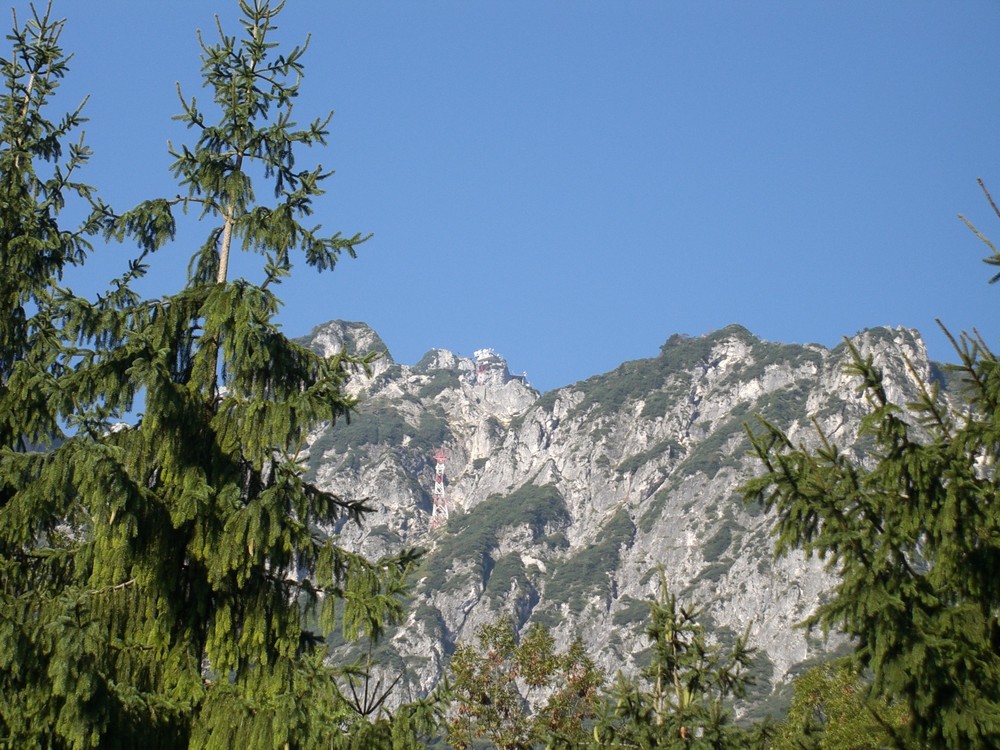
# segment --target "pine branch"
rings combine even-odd
[[[989,191],[986,187],[984,182],[981,178],[977,178],[977,182],[983,192],[995,214],[1000,219],[1000,209],[994,201]]]
[[[91,589],[86,592],[88,595],[95,596],[120,591],[131,587],[137,584],[136,579],[130,579],[118,584],[106,586],[99,589]]]

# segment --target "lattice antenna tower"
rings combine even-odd
[[[436,463],[435,470],[434,485],[432,491],[432,513],[430,521],[430,527],[435,530],[445,524],[448,518],[448,508],[445,490],[445,466],[447,458],[442,446],[435,454],[434,459]]]

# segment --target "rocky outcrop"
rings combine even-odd
[[[407,544],[428,549],[418,574],[408,620],[396,629],[381,653],[388,670],[405,670],[403,698],[428,691],[440,678],[455,644],[501,613],[510,613],[520,628],[537,621],[549,625],[561,646],[580,636],[606,672],[636,671],[645,656],[642,624],[662,572],[679,598],[699,603],[716,639],[729,639],[747,629],[757,648],[758,702],[806,661],[842,644],[835,635],[827,642],[796,627],[816,606],[834,581],[821,562],[796,555],[774,561],[768,515],[742,500],[738,487],[757,470],[745,431],[760,416],[786,429],[793,441],[814,442],[816,424],[841,445],[854,445],[865,404],[846,368],[848,346],[784,345],[762,341],[738,325],[701,337],[671,336],[656,357],[624,363],[613,371],[543,395],[510,371],[498,353],[484,349],[471,358],[433,349],[415,366],[397,365],[386,354],[371,374],[353,379],[362,404],[350,423],[333,425],[312,436],[310,470],[320,484],[345,496],[370,498],[374,511],[361,527],[334,528],[344,542],[376,557]],[[915,331],[876,329],[856,335],[851,342],[885,371],[891,398],[905,403],[914,393],[913,374],[929,379],[934,372],[921,339]],[[362,324],[328,323],[304,340],[324,353],[383,346],[375,333]],[[430,525],[436,450],[444,447],[450,520],[437,530]]]

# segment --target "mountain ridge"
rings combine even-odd
[[[768,516],[739,497],[738,487],[756,471],[744,427],[757,413],[786,430],[794,441],[815,441],[812,423],[864,460],[857,436],[865,401],[844,371],[848,348],[766,342],[736,323],[704,336],[671,335],[654,357],[624,362],[613,370],[542,394],[512,373],[498,353],[481,349],[482,361],[433,348],[413,366],[394,363],[386,347],[368,375],[358,374],[349,387],[361,400],[351,422],[319,429],[310,438],[309,471],[321,486],[347,496],[371,498],[374,510],[364,525],[330,528],[345,542],[375,558],[405,544],[429,549],[416,578],[409,616],[379,649],[385,670],[403,672],[401,700],[425,693],[442,677],[454,645],[502,614],[510,614],[519,629],[538,621],[549,626],[560,645],[580,636],[600,666],[609,673],[639,669],[645,647],[640,626],[661,569],[680,598],[700,603],[716,638],[726,640],[749,626],[752,645],[759,647],[757,704],[783,685],[807,662],[845,645],[835,634],[828,644],[796,628],[836,581],[820,562],[796,554],[774,561]],[[913,374],[929,381],[936,373],[916,330],[875,328],[850,338],[854,346],[884,369],[890,398],[903,404],[915,395]],[[326,354],[367,351],[383,342],[366,324],[330,321],[300,340]],[[444,446],[448,523],[432,529],[435,451]]]

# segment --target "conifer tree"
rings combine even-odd
[[[0,281],[0,414],[0,743],[13,747],[349,747],[354,716],[339,693],[322,638],[307,622],[329,629],[341,618],[347,637],[375,637],[402,612],[403,579],[414,553],[373,562],[340,547],[318,527],[343,515],[359,518],[366,506],[327,493],[304,481],[303,454],[310,429],[345,416],[353,404],[342,389],[352,370],[367,362],[345,356],[324,359],[284,337],[274,320],[280,302],[274,292],[298,258],[323,271],[365,238],[326,234],[303,223],[329,172],[299,167],[292,154],[325,141],[325,118],[298,129],[291,116],[302,73],[303,46],[279,54],[272,39],[280,4],[241,0],[243,36],[202,42],[204,82],[212,101],[206,106],[182,95],[182,119],[195,135],[195,143],[171,148],[182,193],[116,214],[70,177],[89,155],[83,144],[64,145],[81,118],[77,111],[55,124],[46,119],[45,106],[67,64],[58,44],[61,23],[39,14],[14,32],[13,58],[4,61],[0,203],[3,277]],[[192,255],[186,287],[168,296],[143,302],[130,288],[152,255],[169,243],[184,216],[195,215],[208,227],[206,242]],[[88,237],[96,232],[138,249],[128,271],[95,301],[81,299],[58,284],[64,266],[84,260]],[[230,279],[229,259],[240,250],[263,258],[259,280]],[[67,231],[59,225],[59,209],[70,194],[89,206],[83,226]],[[273,203],[258,201],[264,184],[273,192]]]
[[[884,698],[873,699],[869,696],[868,685],[857,672],[849,660],[838,659],[812,668],[794,680],[794,696],[786,717],[776,729],[770,750],[877,750],[899,746],[903,730],[909,722],[909,716],[902,705]]]
[[[765,472],[744,487],[748,500],[761,502],[776,513],[776,552],[781,555],[795,549],[823,558],[840,579],[831,597],[807,623],[842,630],[855,639],[857,665],[872,669],[874,695],[899,699],[910,717],[904,740],[913,746],[962,749],[1000,747],[1000,494],[996,466],[1000,451],[1000,374],[997,357],[977,333],[953,339],[960,363],[952,368],[964,387],[961,407],[950,409],[939,395],[936,383],[923,383],[909,366],[920,395],[914,404],[891,403],[879,369],[851,345],[854,372],[870,406],[861,431],[874,445],[864,466],[821,433],[819,448],[793,445],[782,431],[767,423],[751,438]],[[990,243],[989,263],[1000,266],[1000,256]]]
[[[59,378],[70,370],[74,350],[60,335],[66,292],[58,286],[65,269],[84,261],[90,249],[89,238],[100,231],[104,209],[76,176],[90,155],[82,140],[71,141],[82,120],[80,107],[54,121],[48,114],[53,96],[68,68],[59,43],[63,23],[35,10],[23,25],[15,16],[9,57],[0,58],[4,88],[0,94],[0,337],[0,744],[6,747],[58,745],[54,738],[72,719],[62,713],[62,693],[77,676],[67,675],[54,655],[59,625],[73,616],[72,600],[82,583],[75,565],[77,510],[72,493],[31,492],[29,485],[44,469],[44,456],[36,452],[61,436],[60,419],[74,418],[60,405]],[[68,205],[81,209],[87,219],[71,228],[62,223],[62,210]],[[84,721],[73,732],[88,734]]]
[[[697,621],[698,611],[695,607],[684,607],[669,591],[662,570],[659,599],[650,602],[650,621],[645,631],[651,647],[650,664],[643,669],[639,680],[619,676],[608,697],[607,710],[594,728],[593,737],[597,748],[697,748],[701,750],[726,750],[750,746],[750,734],[732,725],[729,700],[743,696],[752,679],[747,672],[752,656],[745,633],[727,650],[707,642],[705,631]]]

